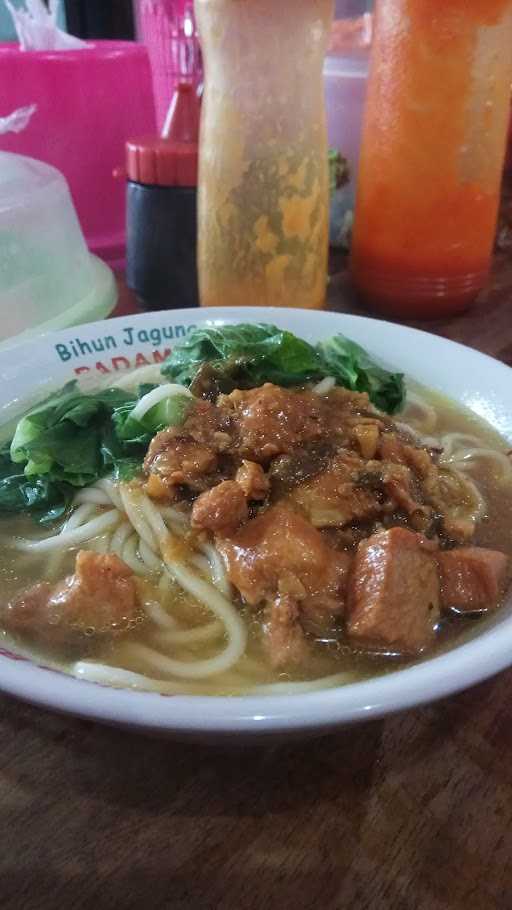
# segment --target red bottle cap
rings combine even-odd
[[[126,145],[126,173],[128,180],[147,185],[197,187],[198,171],[198,152],[200,109],[200,103],[195,87],[188,83],[179,83],[170,106],[162,136],[150,136],[128,141]]]

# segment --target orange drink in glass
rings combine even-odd
[[[433,318],[463,311],[482,289],[488,276],[495,233],[508,124],[512,73],[512,0],[377,0],[373,50],[359,175],[351,266],[354,284],[368,304],[385,313],[401,317]]]

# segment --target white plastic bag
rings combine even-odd
[[[79,49],[87,46],[86,42],[68,34],[57,26],[57,20],[59,0],[49,0],[49,9],[42,0],[24,0],[26,8],[15,8],[9,0],[4,1],[12,17],[19,41],[21,50],[58,50]]]
[[[33,104],[32,105],[17,109],[8,116],[0,117],[0,136],[9,132],[19,133],[24,130],[28,125],[31,118],[37,109],[37,105]]]

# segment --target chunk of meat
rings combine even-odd
[[[325,625],[326,621],[343,610],[345,586],[350,564],[350,555],[330,548],[320,533],[298,514],[282,506],[274,506],[250,521],[231,537],[217,538],[217,546],[224,559],[230,580],[250,605],[266,604],[266,615],[264,645],[274,668],[303,661],[307,651],[304,623],[311,629],[317,630]]]
[[[147,473],[157,475],[169,489],[171,499],[176,487],[184,486],[196,492],[202,492],[222,480],[232,477],[243,461],[266,465],[271,459],[314,444],[328,443],[333,449],[348,441],[352,426],[346,422],[361,415],[368,407],[368,396],[337,388],[324,397],[305,391],[292,391],[268,383],[258,388],[245,391],[236,390],[229,395],[220,395],[216,404],[203,400],[197,400],[181,427],[171,427],[156,435],[149,448],[144,464]],[[255,471],[251,469],[252,478],[241,476],[243,484],[252,484],[252,493],[260,487],[261,475],[255,485]],[[161,486],[154,484],[157,499],[163,497]],[[264,490],[259,490],[260,499]]]
[[[467,542],[474,536],[476,525],[475,514],[477,507],[473,490],[460,475],[453,471],[436,465],[428,451],[410,446],[406,448],[406,456],[411,467],[419,478],[425,501],[431,504],[436,511],[441,517],[443,530],[446,536],[458,542]]]
[[[151,473],[148,478],[145,487],[146,492],[149,497],[158,501],[168,501],[174,498],[174,492],[172,486],[165,482],[165,480],[159,475],[155,473]]]
[[[346,630],[351,639],[366,646],[386,649],[412,655],[419,654],[433,644],[440,613],[439,577],[435,556],[424,538],[403,528],[393,528],[375,534],[359,544],[349,585]]]
[[[386,432],[379,438],[378,455],[383,463],[381,470],[385,490],[392,501],[409,516],[419,513],[432,515],[431,508],[426,509],[424,482],[430,478],[431,485],[437,481],[437,468],[433,462],[430,454],[426,449],[418,448],[402,441],[396,433]]]
[[[426,531],[431,527],[434,517],[433,507],[425,503],[420,483],[410,468],[404,464],[396,462],[381,462],[377,460],[372,460],[367,462],[365,469],[361,474],[359,480],[360,485],[382,491],[382,512],[388,516],[398,512],[407,516],[408,523],[417,531]]]
[[[220,406],[230,411],[238,432],[237,449],[242,456],[258,462],[265,462],[278,455],[288,452],[298,444],[320,438],[325,431],[322,416],[322,400],[314,395],[287,390],[266,382],[262,387],[246,391],[236,390],[228,396],[223,397]]]
[[[244,458],[263,463],[279,455],[288,453],[300,446],[335,435],[339,440],[348,438],[348,431],[344,424],[345,418],[368,406],[368,396],[337,389],[323,398],[310,392],[292,391],[266,382],[262,387],[246,391],[237,390],[227,396],[220,396],[218,406],[228,417],[234,432],[234,443],[230,451]]]
[[[183,425],[174,429],[175,435],[188,437],[217,453],[226,452],[232,442],[232,428],[230,422],[230,416],[209,401],[198,400],[189,412]]]
[[[208,530],[226,534],[234,531],[248,519],[249,513],[245,494],[241,486],[236,481],[225,481],[200,495],[193,505],[191,520],[193,528]]]
[[[441,525],[446,536],[455,541],[464,542],[471,540],[475,531],[475,502],[469,486],[464,484],[455,472],[437,466],[430,451],[424,448],[408,444],[401,440],[397,434],[389,432],[382,435],[379,445],[378,454],[385,464],[388,477],[388,489],[390,497],[394,496],[408,515],[418,517],[418,512],[414,505],[414,501],[418,501],[418,486],[424,503],[423,514],[428,517],[424,506],[429,507],[431,516],[434,509],[441,518]],[[421,521],[416,523],[416,527],[421,527]],[[409,481],[405,476],[409,471]]]
[[[411,437],[406,441],[388,427],[387,431],[379,439],[378,454],[381,460],[407,466],[413,470],[418,477],[424,480],[431,475],[436,476],[437,468],[432,456],[432,449],[422,446],[419,439],[417,445]]]
[[[384,461],[392,462],[397,464],[408,465],[409,463],[406,456],[406,446],[395,433],[388,432],[383,434],[380,439],[378,449],[379,458]]]
[[[431,453],[426,449],[402,441],[396,433],[387,432],[381,436],[379,443],[378,454],[381,460],[386,463],[387,471],[392,472],[393,467],[400,467],[404,477],[406,468],[410,475],[419,486],[423,496],[438,489],[438,466],[434,463]]]
[[[277,594],[290,595],[300,602],[301,612],[307,611],[310,605],[316,616],[321,609],[330,613],[342,611],[345,585],[351,557],[345,552],[339,552],[330,547],[319,532],[300,515],[285,506],[276,505],[251,520],[233,536],[226,538],[217,538],[217,545],[224,559],[230,580],[249,604],[255,605],[273,599]]]
[[[264,500],[268,494],[270,487],[269,481],[261,465],[244,459],[235,476],[235,480],[239,484],[248,500],[257,501]]]
[[[272,499],[276,501],[298,486],[308,481],[325,470],[335,450],[332,444],[326,440],[302,445],[288,453],[277,457],[271,463],[268,475],[271,486]]]
[[[276,598],[274,602],[266,609],[265,616],[263,644],[273,669],[279,669],[299,665],[307,659],[309,649],[306,637],[300,621],[300,611],[297,603],[290,595],[283,595]]]
[[[76,558],[75,572],[53,587],[50,583],[38,584],[12,601],[7,607],[3,615],[3,620],[7,628],[15,632],[27,632],[36,638],[58,643],[67,640],[73,641],[84,636],[103,636],[129,630],[142,619],[134,573],[123,561],[113,554],[104,555],[88,551],[79,551]]]
[[[441,601],[443,607],[455,609],[462,612],[469,612],[495,608],[504,589],[508,562],[507,556],[500,552],[484,548],[468,547],[441,552],[438,556],[441,579]]]
[[[302,662],[306,658],[308,647],[303,623],[316,631],[330,618],[343,610],[345,585],[350,563],[350,555],[330,548],[319,533],[303,517],[284,506],[276,505],[251,520],[232,537],[217,538],[217,546],[225,561],[229,578],[249,604],[267,603],[264,642],[264,646],[274,667],[284,667]]]
[[[327,469],[308,482],[296,488],[291,494],[291,498],[305,513],[313,525],[318,528],[343,527],[354,522],[365,521],[375,517],[381,509],[378,495],[374,490],[362,488],[356,481],[366,464],[358,456],[348,450],[337,455],[331,460]]]
[[[352,427],[351,434],[351,439],[365,460],[374,459],[378,448],[382,425],[382,422],[376,419],[366,418],[362,418]]]
[[[180,427],[170,427],[155,435],[149,447],[144,463],[144,469],[148,474],[157,476],[172,493],[174,487],[184,485],[197,492],[205,490],[221,479],[218,472],[219,459],[229,448],[232,442],[228,417],[209,401],[197,401]],[[161,489],[154,485],[157,491]]]
[[[439,468],[435,486],[432,482],[424,487],[428,498],[442,517],[442,525],[445,535],[452,540],[462,543],[470,542],[475,533],[479,508],[479,503],[475,489],[464,477],[449,469]]]
[[[406,466],[398,463],[384,462],[381,471],[383,486],[392,508],[405,513],[409,518],[416,530],[425,530],[433,519],[433,509],[422,501],[421,493],[418,483],[410,469]]]
[[[215,472],[218,465],[217,457],[214,451],[190,438],[176,437],[173,427],[157,434],[151,442],[144,464],[145,470],[158,476],[159,480],[170,488],[174,486],[184,484],[189,486],[193,489],[205,489],[204,476]]]

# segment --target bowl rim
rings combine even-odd
[[[19,658],[0,656],[0,688],[3,692],[48,709],[106,723],[145,730],[195,734],[258,734],[295,731],[318,732],[373,719],[433,702],[475,685],[500,672],[512,663],[510,640],[505,641],[499,627],[441,656],[428,659],[422,663],[365,681],[304,694],[252,696],[206,696],[166,695],[138,690],[118,689],[74,678],[62,672],[37,665]],[[433,685],[432,679],[433,668],[437,679]],[[7,671],[5,662],[12,665]],[[475,661],[480,667],[475,672]]]
[[[296,731],[319,732],[392,713],[437,700],[483,681],[512,664],[512,617],[505,608],[499,621],[469,641],[411,666],[400,668],[364,681],[308,693],[228,696],[166,695],[138,690],[114,688],[72,677],[61,671],[0,651],[0,690],[43,707],[107,723],[145,730],[194,735],[272,734]],[[435,344],[439,357],[451,362],[458,355],[477,376],[484,367],[489,375],[487,385],[501,389],[498,399],[506,402],[512,374],[508,366],[471,348],[421,330],[379,320],[323,310],[312,315],[327,325],[339,322],[339,330],[350,332],[350,324],[395,336],[397,351],[403,341],[422,346]],[[261,321],[309,320],[313,311],[246,308],[214,308],[200,311],[203,321],[241,321],[245,318]],[[9,364],[35,357],[55,341],[68,335],[70,330],[60,330],[0,352],[0,372],[3,362]],[[148,318],[148,313],[87,324],[82,329],[94,330]],[[161,318],[167,313],[175,319],[191,314],[191,310],[172,310],[150,315]]]

